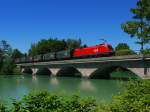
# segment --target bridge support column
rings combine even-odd
[[[56,76],[58,72],[60,69],[61,68],[49,68],[49,69],[54,77],[55,76]]]
[[[36,74],[38,70],[38,68],[32,68],[32,75],[36,75]]]
[[[91,74],[95,71],[96,71],[97,68],[77,68],[77,69],[82,75],[82,77],[89,78]]]
[[[144,71],[145,77],[149,77],[150,79],[150,68],[144,68]]]
[[[25,70],[25,68],[22,68],[21,71],[22,74]]]

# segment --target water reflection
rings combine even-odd
[[[92,84],[91,80],[87,79],[82,79],[80,85],[79,84],[80,89],[90,91],[96,91],[96,89],[94,85]]]
[[[37,84],[38,82],[37,76],[36,75],[32,75],[32,80],[33,84]]]
[[[50,79],[50,83],[51,85],[58,86],[59,84],[59,79],[58,81],[57,77],[51,77]]]

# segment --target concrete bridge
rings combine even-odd
[[[110,77],[110,73],[114,71],[116,68],[120,68],[124,70],[127,70],[132,72],[138,76],[142,78],[150,77],[150,55],[144,55],[146,56],[140,55],[130,55],[126,56],[122,56],[104,57],[97,58],[81,59],[68,60],[54,61],[43,62],[25,63],[17,64],[17,65],[21,70],[22,72],[27,73],[34,74],[32,75],[39,74],[47,74],[53,76],[62,76],[62,74],[65,75],[73,74],[73,76],[78,76],[90,78],[108,78]]]

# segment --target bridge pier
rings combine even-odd
[[[21,71],[22,74],[25,70],[25,68],[22,68]]]
[[[77,69],[82,75],[82,77],[87,78],[89,78],[91,74],[95,71],[96,71],[97,68],[77,68]]]
[[[150,77],[150,68],[144,68],[144,71],[145,77]]]
[[[52,75],[54,76],[58,75],[57,74],[60,69],[61,68],[49,68],[49,70],[50,70]]]
[[[36,74],[38,70],[38,68],[32,68],[32,75],[36,75]]]

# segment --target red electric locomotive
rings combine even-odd
[[[109,44],[108,44],[104,43],[106,44],[95,45],[97,46],[92,46],[84,48],[78,48],[74,50],[72,55],[74,59],[75,58],[81,58],[94,57],[107,56],[114,55],[114,51],[111,45]]]

